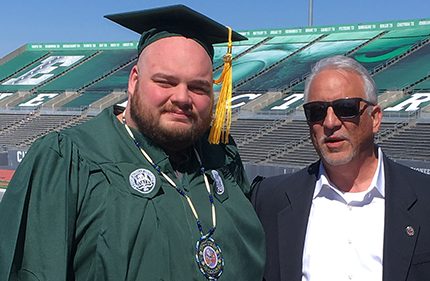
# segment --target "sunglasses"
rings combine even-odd
[[[310,102],[303,105],[307,121],[312,122],[316,122],[324,120],[327,114],[327,109],[331,106],[334,112],[339,119],[343,119],[354,118],[362,114],[367,107],[367,106],[371,106],[376,105],[364,99],[360,98],[343,98],[328,102],[320,101]],[[365,102],[366,106],[360,110],[360,102]]]

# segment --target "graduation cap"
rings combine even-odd
[[[228,137],[231,121],[232,72],[232,59],[231,50],[233,41],[247,40],[247,38],[225,26],[183,5],[175,5],[158,8],[116,14],[106,15],[105,17],[131,30],[141,34],[141,36],[138,46],[139,55],[145,47],[160,39],[175,36],[183,36],[194,40],[200,44],[207,52],[213,61],[214,53],[213,44],[222,43],[228,43],[228,51],[224,58],[224,68],[220,78],[213,83],[219,84],[222,83],[221,91],[217,103],[217,107],[215,113],[209,138],[209,142],[217,144],[221,138],[224,143],[228,143]]]
[[[138,47],[139,55],[143,49],[150,44],[162,38],[174,36],[182,36],[193,39],[203,46],[212,59],[214,54],[212,45],[219,43],[228,43],[229,31],[227,27],[183,5],[173,5],[164,7],[138,11],[107,15],[105,17],[131,30],[141,34],[141,38]],[[247,40],[247,38],[238,33],[233,31],[231,39],[233,41]]]

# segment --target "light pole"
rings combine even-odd
[[[313,25],[313,0],[309,0],[309,14],[308,25],[311,26]]]

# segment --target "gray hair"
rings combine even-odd
[[[306,103],[308,99],[309,89],[311,84],[313,80],[319,73],[328,68],[337,70],[337,71],[341,72],[345,71],[358,74],[361,78],[364,84],[364,88],[366,100],[367,100],[377,105],[378,99],[377,88],[374,81],[367,70],[359,63],[356,60],[346,56],[340,55],[331,57],[325,58],[317,62],[312,68],[311,74],[307,78],[305,83],[304,96],[304,102]]]

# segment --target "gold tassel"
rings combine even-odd
[[[232,31],[230,27],[227,27],[229,31],[228,45],[227,54],[223,58],[224,64],[222,73],[219,79],[213,81],[215,84],[219,84],[222,82],[221,92],[217,103],[215,114],[213,121],[211,130],[209,136],[209,142],[213,144],[219,144],[221,137],[222,143],[228,143],[228,139],[231,123],[231,109],[232,87]]]

